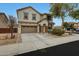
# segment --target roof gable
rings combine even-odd
[[[7,26],[8,28],[8,19],[6,15],[4,14],[6,13],[0,13],[0,28],[3,28]]]
[[[0,16],[3,16],[5,20],[4,20],[7,24],[8,20],[8,19],[6,15],[4,14],[6,13],[0,13]]]
[[[35,9],[30,6],[29,7],[25,7],[20,9],[17,9],[17,12],[22,10],[30,8],[36,12],[41,15],[42,14]]]

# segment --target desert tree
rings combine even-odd
[[[62,3],[52,3],[50,4],[51,6],[50,10],[52,17],[56,18],[57,17],[62,19],[62,27],[63,29],[64,18],[69,15],[69,12],[73,10],[75,6],[75,4]]]
[[[12,16],[9,16],[9,26],[11,34],[11,39],[14,38],[14,34],[13,36],[14,31],[14,27],[16,22],[16,18]]]

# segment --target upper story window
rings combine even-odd
[[[32,14],[32,20],[36,20],[36,14]]]
[[[24,12],[24,19],[27,19],[28,21],[28,13],[26,12]]]

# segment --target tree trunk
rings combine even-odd
[[[63,22],[64,24],[64,18],[65,17],[61,16],[62,20],[62,29],[64,29]]]
[[[11,28],[11,40],[13,37],[13,26],[9,27]]]

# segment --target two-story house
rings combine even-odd
[[[49,27],[52,28],[52,23],[49,23],[49,20],[48,19],[50,18],[50,15],[49,14],[42,14],[39,12],[37,10],[29,6],[29,7],[22,8],[17,10],[18,23],[19,23],[19,27],[18,28],[20,29],[18,31],[19,31],[19,33],[35,33],[35,32],[48,32],[48,29]],[[48,26],[50,26],[48,27]]]

